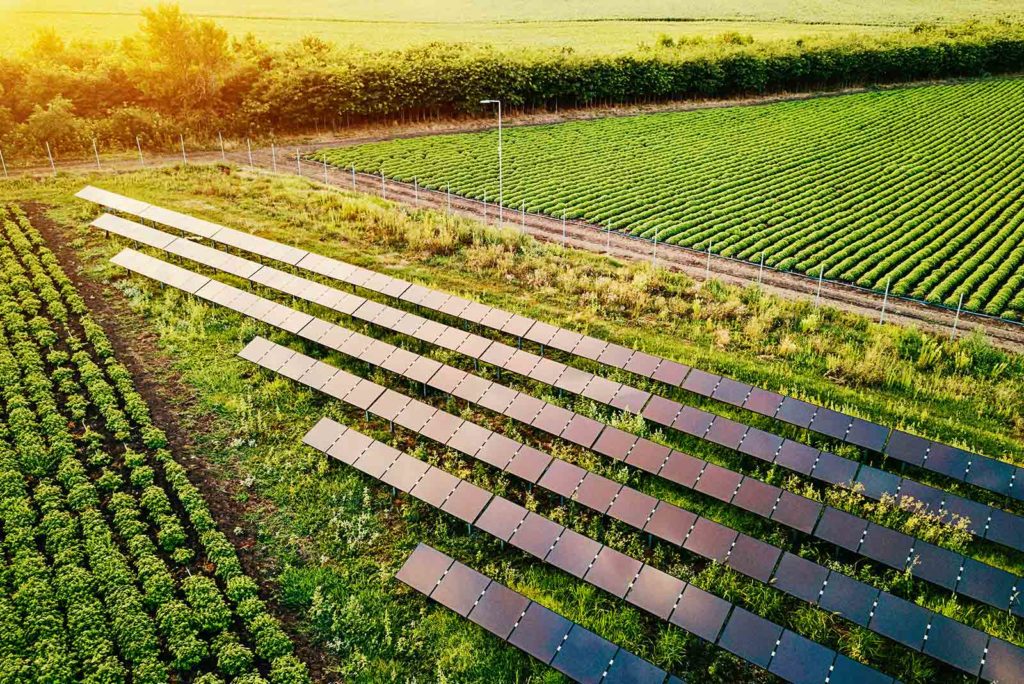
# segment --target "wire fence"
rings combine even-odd
[[[45,145],[46,161],[32,160],[20,166],[0,149],[0,170],[6,179],[25,176],[56,175],[62,170],[124,171],[180,163],[188,165],[222,162],[279,173],[292,173],[331,185],[379,195],[384,198],[398,200],[411,198],[414,206],[433,206],[474,215],[496,225],[501,215],[504,227],[517,227],[521,230],[537,229],[538,222],[554,222],[562,227],[561,244],[567,247],[571,239],[570,230],[606,235],[606,252],[612,252],[612,236],[645,245],[653,265],[658,266],[658,250],[674,250],[706,261],[704,280],[721,275],[761,286],[766,275],[777,275],[803,283],[813,291],[815,307],[819,305],[824,286],[864,297],[856,303],[864,309],[874,308],[872,302],[880,296],[879,321],[884,323],[891,302],[904,302],[950,316],[950,338],[956,337],[964,315],[982,322],[1003,324],[1024,331],[1024,322],[963,308],[964,293],[960,292],[960,305],[955,307],[890,292],[888,286],[884,292],[851,283],[778,268],[764,263],[765,253],[757,263],[713,252],[712,244],[704,251],[614,229],[614,223],[602,226],[569,217],[528,211],[523,201],[519,207],[499,206],[496,202],[452,193],[449,185],[442,189],[387,177],[384,173],[374,174],[359,171],[353,167],[343,168],[329,163],[325,154],[317,155],[321,150],[354,143],[351,139],[335,138],[311,142],[271,141],[254,147],[251,139],[227,140],[219,135],[216,147],[199,146],[191,150],[183,134],[178,136],[180,153],[154,152],[148,154],[137,136],[134,154],[126,152],[104,155],[94,139],[90,158],[56,159],[49,144]],[[756,268],[756,278],[739,275]],[[724,264],[742,267],[723,272]],[[551,228],[542,228],[550,238]]]

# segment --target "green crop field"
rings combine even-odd
[[[1002,79],[947,86],[929,86],[782,103],[505,129],[504,145],[506,206],[583,220],[651,239],[732,257],[783,269],[883,290],[889,282],[894,293],[956,307],[962,292],[966,308],[1018,319],[1024,312],[1024,191],[1020,150],[1024,129],[1017,113],[1024,104],[1024,80]],[[437,188],[451,184],[452,192],[493,201],[498,195],[496,132],[403,139],[334,150],[328,154],[331,162]]]
[[[392,49],[445,41],[512,48],[569,46],[586,52],[611,52],[635,49],[640,43],[653,44],[662,33],[674,38],[715,35],[735,31],[763,40],[813,35],[882,31],[895,26],[908,26],[921,22],[949,22],[1022,16],[1022,10],[989,0],[900,2],[831,3],[818,0],[796,4],[778,1],[708,3],[701,0],[647,0],[626,5],[612,1],[547,3],[532,0],[504,3],[482,2],[460,3],[393,1],[315,3],[309,0],[284,5],[267,1],[248,3],[183,0],[178,4],[188,13],[214,19],[234,36],[250,33],[270,44],[289,43],[311,34],[344,46],[351,45],[367,49]],[[67,40],[86,39],[100,42],[132,34],[140,24],[139,10],[154,3],[149,0],[100,0],[83,4],[59,0],[1,0],[0,21],[15,29],[0,47],[0,53],[19,49],[28,44],[38,29],[52,28]]]

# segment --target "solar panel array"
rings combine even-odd
[[[303,314],[292,322],[306,320],[308,325],[299,335],[516,419],[541,430],[663,478],[836,545],[900,571],[908,569],[915,576],[952,591],[1018,615],[1024,614],[1024,603],[1017,589],[1024,581],[1013,574],[820,503],[631,434],[383,342],[379,342],[318,319]],[[338,290],[182,239],[167,243],[163,233],[143,235],[122,219],[105,220],[93,222],[125,236],[165,244],[164,248],[212,266],[227,259],[226,270],[352,315],[451,349],[462,349],[471,357],[494,361],[504,368],[514,367],[515,355],[490,356],[493,345],[465,349],[470,338],[463,332]],[[214,295],[196,291],[199,295],[267,322],[283,322],[300,312],[214,285]],[[737,425],[731,436],[744,452],[764,459],[773,454],[791,458],[795,443],[785,444],[779,437],[759,431],[747,441],[749,433]],[[713,441],[733,446],[726,432],[714,432],[714,426],[723,424],[692,408],[681,424],[681,430],[708,430]]]
[[[726,649],[749,662],[792,682],[817,682],[870,684],[894,681],[891,678],[670,575],[575,532],[503,498],[324,417],[303,439],[310,446],[504,541],[651,614]],[[451,601],[464,610],[476,593],[467,577],[461,580],[468,588]],[[594,648],[599,657],[586,657],[591,682],[606,662],[605,654]],[[538,649],[542,656],[552,653],[566,632],[543,639],[548,646]],[[535,648],[537,643],[524,635],[521,648]],[[588,649],[576,651],[581,659]],[[590,641],[597,648],[601,642]]]
[[[682,684],[681,680],[609,641],[427,545],[420,543],[406,561],[395,577],[409,586],[578,682],[609,684]]]
[[[990,638],[984,633],[800,557],[674,505],[625,486],[436,408],[392,391],[258,336],[239,353],[243,358],[422,435],[453,449],[691,552],[722,564],[800,599],[839,615],[915,650],[923,652],[972,675],[979,674]],[[325,418],[308,436],[306,442],[319,449],[331,438],[338,424]],[[1008,650],[1024,661],[1024,650],[1010,644]],[[621,583],[602,587],[614,593],[627,585]],[[694,631],[685,623],[678,626]],[[537,542],[543,547],[546,537]]]
[[[617,368],[828,436],[949,477],[1024,502],[1024,487],[1014,486],[1024,473],[1020,466],[901,431],[653,355],[497,309],[336,260],[173,212],[87,185],[76,196],[117,211],[146,218],[177,229],[226,244],[405,301],[571,354]],[[983,516],[978,504],[965,500],[966,504],[957,503],[949,511],[972,518],[977,530],[984,533],[994,521]],[[935,493],[923,491],[925,504],[934,505]],[[900,478],[894,480],[888,493],[899,494]],[[1022,529],[1006,535],[1020,538]]]
[[[648,443],[669,453],[656,470],[663,478],[689,480],[694,463],[698,465],[691,487],[740,506],[762,507],[771,495],[757,489],[770,486],[631,435],[477,377],[339,327],[192,272],[127,249],[114,262],[168,284],[251,315],[262,320],[412,379],[410,371],[419,361],[437,365],[418,368],[428,385],[486,407],[485,399],[494,392],[490,399],[498,404],[507,399],[503,409],[493,409],[572,442],[608,455],[624,448],[620,460],[658,460],[645,452]],[[724,562],[752,577],[775,583],[780,589],[844,616],[913,649],[928,653],[963,671],[989,679],[1005,680],[1024,676],[1024,652],[1018,647],[836,573],[827,574],[815,598],[800,596],[814,588],[813,568],[828,573],[824,568],[706,520],[695,517],[680,545],[698,554]],[[899,569],[913,558],[922,562],[918,576],[1020,615],[1016,594],[1017,578],[1000,570],[938,548],[833,509],[819,506],[810,533]],[[108,215],[98,226],[157,247],[312,301],[322,297],[354,297],[346,293],[200,245]],[[577,468],[563,461],[547,461],[526,455],[530,449],[520,444],[505,467],[515,475],[520,468],[528,475],[538,469],[535,481],[541,486],[570,497],[598,511],[617,517],[612,509],[642,511],[644,494]],[[359,318],[399,331],[405,317],[415,316],[421,328],[440,328],[429,341],[480,360],[491,349],[513,350],[498,366],[556,386],[568,370],[584,373],[541,356],[526,372],[521,372],[528,362],[512,359],[522,351],[358,297]],[[745,452],[760,449],[765,451],[779,437],[690,407],[681,407],[669,424],[688,433]],[[502,449],[509,448],[495,440],[500,436],[447,414],[447,418],[431,414],[423,425],[413,430],[488,462],[488,444],[500,460]],[[408,398],[357,378],[355,385],[346,389],[344,400],[383,417],[397,407],[401,413],[387,419],[394,420],[413,406]],[[699,378],[691,368],[686,377],[697,383],[685,389],[708,392],[707,396],[743,406],[749,404],[757,388],[723,385],[723,378]],[[338,371],[328,367],[301,368],[309,356],[298,360],[292,351],[282,348],[288,356],[279,372],[314,387],[319,376],[326,384],[336,379]],[[757,622],[746,625],[737,608],[719,639],[723,647],[735,646],[757,632]],[[646,411],[659,398],[623,385],[606,402],[617,400],[627,404],[618,408]],[[888,439],[887,450],[899,449],[908,458],[918,453],[923,461],[936,455],[933,447],[894,436]],[[765,516],[797,528],[808,516],[785,512],[791,505],[783,491]],[[304,267],[302,263],[315,254],[279,251],[269,257]],[[254,252],[251,236],[231,230],[235,247]],[[666,503],[654,500],[654,506],[641,526],[631,523],[643,530]],[[896,477],[882,471],[869,468],[866,480],[881,476]],[[663,474],[674,454],[690,460],[672,464],[674,468]],[[396,471],[395,481],[415,476],[415,471]],[[414,423],[429,406],[415,401],[424,408],[409,413]],[[781,444],[773,456],[794,459]],[[264,240],[258,249],[268,250],[270,245],[291,250],[283,245]],[[800,418],[798,408],[790,408],[787,415],[794,421]],[[330,335],[346,337],[336,346],[327,341]],[[987,533],[999,516],[989,513]],[[791,558],[811,566],[790,567]],[[604,362],[619,361],[618,357],[603,358],[607,349],[598,358]],[[821,457],[828,454],[819,452],[812,467],[816,471]],[[313,299],[307,287],[322,288]],[[785,582],[791,574],[795,585],[787,590]],[[472,447],[483,431],[485,441]],[[354,338],[353,348],[341,349]],[[388,289],[377,282],[376,292]],[[777,411],[790,399],[783,398]],[[733,624],[731,641],[726,635]],[[488,308],[484,318],[496,311]],[[747,393],[740,404],[738,395]],[[445,312],[446,303],[437,310]],[[784,513],[777,516],[781,504]],[[672,408],[659,408],[666,413]],[[537,333],[542,339],[546,332]]]

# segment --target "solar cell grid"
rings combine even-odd
[[[665,671],[629,652],[621,648],[616,655],[603,680],[601,680],[602,684],[663,684],[667,675]]]
[[[593,374],[579,370],[570,366],[566,366],[563,372],[555,383],[556,387],[576,395],[581,395],[585,390],[587,386],[594,378]]]
[[[877,598],[877,605],[874,610],[869,627],[873,630],[913,649],[919,650],[923,647],[925,634],[927,630],[930,618],[930,613],[921,607],[887,593],[880,593]]]
[[[867,527],[867,521],[827,505],[814,531],[815,536],[835,544],[845,549],[856,552],[859,546]]]
[[[785,551],[775,573],[773,582],[778,589],[811,603],[817,603],[819,594],[823,587],[828,576],[829,571],[822,566]]]
[[[743,476],[735,472],[708,462],[695,485],[696,490],[701,492],[721,501],[730,501]]]
[[[545,404],[540,400],[522,393],[518,393],[505,410],[504,414],[529,425],[539,413]]]
[[[985,522],[989,517],[993,509],[988,506],[949,493],[945,498],[944,511],[966,519],[968,530],[975,534],[983,531]],[[1014,518],[1015,522],[1021,518]]]
[[[646,523],[657,504],[659,500],[627,486],[621,489],[607,512],[612,517],[622,521],[638,529],[643,529]]]
[[[318,450],[326,452],[348,428],[328,418],[321,418],[314,426],[303,438],[303,443],[308,445]]]
[[[598,684],[612,659],[619,649],[616,645],[583,628],[578,625],[574,625],[552,661],[551,666],[581,684]]]
[[[397,332],[410,336],[414,336],[416,331],[423,325],[426,320],[422,317],[411,313],[406,313],[394,324],[393,329]]]
[[[699,438],[703,438],[715,417],[715,415],[689,406],[685,406],[674,421],[672,427],[685,433]]]
[[[240,357],[251,362],[258,363],[268,351],[276,347],[272,342],[262,337],[255,337],[241,351],[239,354]]]
[[[583,396],[599,403],[606,404],[610,403],[619,391],[621,387],[621,383],[614,382],[606,379],[599,376],[595,376],[583,391]]]
[[[692,488],[695,484],[699,475],[707,463],[704,461],[678,451],[671,451],[659,473],[660,476],[670,481]],[[631,462],[633,454],[627,459],[627,463]],[[640,444],[633,448],[635,453]]]
[[[924,439],[899,430],[893,430],[886,448],[886,454],[895,459],[916,465],[922,464],[929,450],[929,442]]]
[[[914,544],[914,538],[904,534],[869,522],[863,542],[858,550],[860,554],[889,566],[898,570],[902,570],[906,567],[909,555]]]
[[[823,451],[818,454],[817,461],[810,474],[815,478],[830,484],[848,486],[853,482],[858,470],[858,462],[839,457],[827,451]]]
[[[781,493],[780,489],[772,485],[767,484],[755,479],[745,477],[732,500],[732,504],[764,517],[769,517],[773,508]]]
[[[418,304],[426,297],[435,293],[435,291],[418,284],[412,284],[404,291],[400,297],[401,300],[414,304]]]
[[[744,534],[739,534],[726,562],[728,566],[741,573],[766,584],[770,578],[781,553],[780,549],[771,545]]]
[[[711,424],[705,439],[730,449],[737,449],[745,436],[748,427],[744,424],[725,418],[718,416]]]
[[[454,563],[430,595],[430,597],[463,617],[467,616],[491,582],[486,576],[460,563]]]
[[[541,345],[546,345],[555,334],[558,329],[554,326],[540,321],[536,321],[523,336],[526,339]]]
[[[588,449],[592,446],[604,428],[604,424],[576,413],[562,432],[560,436],[568,441]]]
[[[120,217],[104,213],[92,221],[90,225],[104,231],[143,243],[147,245],[162,249],[177,239],[173,236],[138,223],[124,219]]]
[[[819,601],[819,606],[824,609],[838,614],[862,626],[868,626],[874,601],[879,595],[879,590],[868,585],[848,577],[840,573],[830,572]]]

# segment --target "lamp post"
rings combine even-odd
[[[499,214],[498,223],[499,228],[503,225],[503,169],[502,146],[502,110],[501,101],[496,99],[487,99],[480,102],[482,104],[497,104],[498,132],[498,174],[499,178],[498,199]]]

